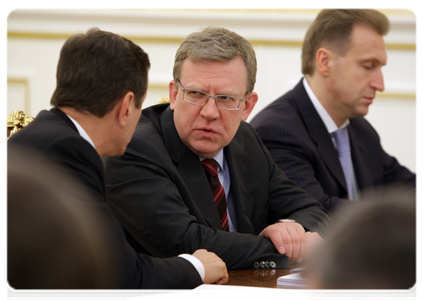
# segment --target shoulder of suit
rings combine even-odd
[[[161,104],[157,105],[154,105],[147,108],[143,109],[141,117],[138,123],[135,131],[133,137],[148,137],[155,134],[159,134],[160,128],[161,128],[160,119],[163,112],[168,106],[168,104]]]

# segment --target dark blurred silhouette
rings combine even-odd
[[[416,210],[415,193],[405,189],[392,187],[387,189],[374,191],[364,195],[366,202],[361,202],[352,208],[340,210],[334,217],[333,228],[319,249],[310,258],[309,262],[304,271],[304,277],[310,282],[310,288],[333,289],[409,289],[416,283]]]
[[[103,231],[106,227],[100,217],[90,206],[87,194],[83,186],[76,181],[61,167],[41,158],[33,160],[34,150],[26,151],[15,146],[12,151],[8,153],[8,252],[8,280],[11,287],[19,289],[91,289],[114,288],[118,287],[115,257],[112,253],[113,243]]]

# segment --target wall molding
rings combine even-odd
[[[28,39],[51,40],[65,40],[74,34],[62,33],[32,32],[26,32],[8,31],[7,36],[9,40],[9,38],[20,39]],[[172,44],[180,44],[183,40],[183,38],[173,37],[153,37],[137,35],[138,36],[123,35],[127,38],[137,43],[149,43]],[[254,46],[298,47],[302,47],[302,41],[298,40],[286,40],[254,39],[248,39],[250,43]],[[386,48],[389,50],[401,50],[416,51],[416,44],[398,43],[386,43]]]
[[[300,47],[306,31],[308,27],[321,9],[19,9],[11,12],[7,20],[8,28],[8,37],[56,39],[65,39],[76,32],[84,32],[88,29],[95,26],[105,30],[109,30],[138,42],[169,43],[179,43],[190,33],[210,25],[222,26],[234,31],[245,37],[253,44],[269,46],[291,46]],[[410,10],[402,9],[380,9],[390,18],[391,29],[385,40],[388,48],[416,50],[416,17]]]
[[[405,93],[387,92],[376,92],[376,98],[393,99],[412,100],[416,100],[416,93]]]
[[[25,89],[24,98],[24,106],[21,110],[27,113],[29,112],[31,108],[30,102],[30,78],[25,77],[21,76],[8,76],[7,79],[7,84],[18,84],[23,85]]]

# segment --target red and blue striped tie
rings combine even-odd
[[[210,185],[219,214],[222,224],[223,230],[228,231],[228,218],[226,206],[226,198],[224,189],[220,182],[218,177],[217,166],[217,162],[213,159],[206,159],[202,161],[202,163],[204,168]]]

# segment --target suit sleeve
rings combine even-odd
[[[309,146],[296,134],[279,125],[271,124],[273,125],[263,125],[255,128],[273,159],[277,165],[286,175],[290,179],[316,199],[329,211],[330,211],[341,205],[350,205],[350,200],[328,195],[324,190],[320,182],[316,177],[315,163],[315,157]]]
[[[416,188],[416,175],[398,163],[397,159],[389,155],[384,151],[382,150],[383,154],[384,176],[384,184],[390,184],[401,183],[408,186],[412,188]]]
[[[296,220],[299,223],[307,230],[317,232],[323,236],[331,223],[328,213],[318,201],[302,188],[293,181],[277,166],[273,158],[257,133],[254,129],[255,137],[260,145],[268,163],[270,172],[269,189],[269,201],[270,205],[269,214],[269,223],[273,223],[282,218],[288,218]]]
[[[167,257],[185,253],[191,254],[198,249],[206,249],[217,254],[226,264],[228,269],[244,269],[253,268],[255,263],[263,261],[274,262],[277,268],[289,268],[289,261],[285,255],[279,255],[270,240],[264,237],[251,234],[223,231],[214,229],[206,224],[206,220],[200,220],[201,214],[190,197],[187,186],[178,175],[169,157],[146,139],[134,136],[126,151],[125,155],[119,158],[107,158],[106,163],[106,178],[108,193],[108,198],[115,214],[132,240],[132,245],[155,256]]]
[[[381,145],[380,138],[378,134],[368,121],[363,118],[359,120],[355,121],[357,128],[357,132],[360,132],[361,134],[371,146],[371,149],[376,149],[367,154],[371,156],[368,161],[381,160],[382,168],[381,166],[382,178],[380,184],[386,185],[395,184],[400,184],[414,189],[416,185],[416,175],[412,172],[400,164],[395,157],[391,156],[385,152]]]
[[[136,253],[126,240],[124,230],[114,216],[104,198],[105,193],[104,174],[102,163],[97,153],[90,145],[80,138],[76,138],[52,145],[48,151],[51,158],[70,169],[75,176],[83,183],[90,195],[86,200],[86,208],[90,210],[97,215],[102,223],[103,233],[110,242],[110,251],[116,259],[116,273],[120,275],[118,279],[118,288],[132,289],[136,288],[159,289],[190,289],[202,284],[200,276],[192,264],[183,258],[175,257],[163,259],[156,258],[143,254]]]

